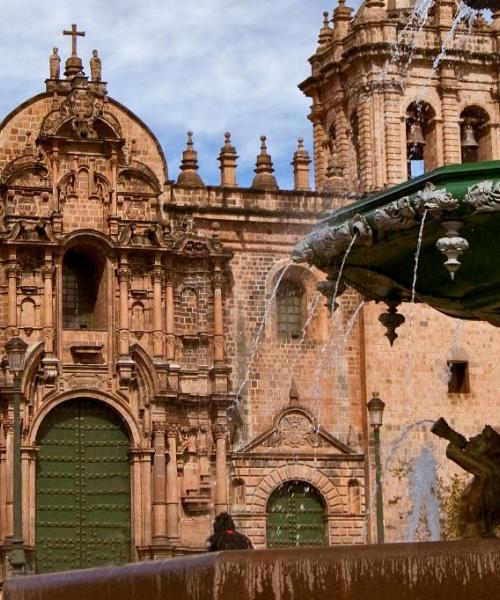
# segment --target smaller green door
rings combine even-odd
[[[267,507],[266,534],[268,548],[276,548],[325,545],[325,512],[322,500],[316,489],[306,482],[296,480],[287,482],[278,487],[270,496]]]

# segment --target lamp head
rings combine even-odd
[[[24,368],[25,357],[28,344],[19,337],[14,337],[6,342],[5,347],[9,368],[12,373],[17,374],[21,373]]]
[[[368,411],[370,424],[373,428],[378,428],[382,426],[384,407],[385,409],[385,404],[378,395],[378,392],[375,392],[371,395],[373,396],[367,404]]]

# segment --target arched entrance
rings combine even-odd
[[[323,501],[319,493],[312,485],[304,481],[292,480],[284,483],[274,490],[267,503],[266,518],[266,539],[268,548],[276,548],[323,545],[326,543],[325,519],[325,510]]]
[[[122,563],[131,560],[131,532],[129,436],[118,414],[105,404],[91,399],[75,399],[60,404],[49,413],[42,423],[37,435],[38,454],[36,472],[36,515],[35,520],[36,562],[39,573]]]

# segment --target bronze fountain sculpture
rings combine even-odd
[[[459,532],[462,538],[497,537],[495,530],[500,524],[500,435],[488,425],[477,435],[468,440],[461,434],[453,430],[444,419],[440,418],[434,424],[431,430],[435,435],[449,441],[446,451],[447,457],[466,471],[475,476],[463,492],[460,503],[459,526]]]

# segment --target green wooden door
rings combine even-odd
[[[36,475],[36,551],[37,571],[41,573],[112,564],[119,564],[130,560],[131,532],[129,442],[128,436],[118,415],[104,404],[93,400],[82,399],[65,402],[51,411],[41,425],[37,439],[39,450]]]
[[[268,548],[325,545],[325,515],[322,501],[316,489],[306,482],[298,481],[292,481],[284,483],[272,493],[268,502],[266,530]]]

